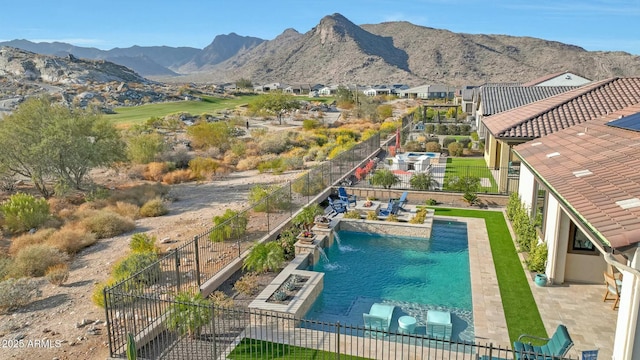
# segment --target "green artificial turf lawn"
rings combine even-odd
[[[435,215],[481,218],[485,219],[494,263],[511,343],[516,340],[522,334],[528,334],[543,337],[547,337],[546,331],[521,264],[502,212],[494,211],[471,210],[461,209],[435,208]]]
[[[444,180],[444,184],[447,184],[449,179],[455,176],[459,177],[470,176],[489,179],[491,183],[491,187],[483,187],[481,186],[478,192],[481,193],[486,192],[493,193],[497,192],[498,187],[496,182],[485,162],[483,157],[448,157]]]
[[[337,358],[335,353],[319,350],[259,340],[244,338],[242,340],[226,358],[236,360],[249,359],[332,359]],[[341,354],[340,359],[358,360],[367,358]]]

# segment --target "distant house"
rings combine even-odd
[[[254,86],[254,91],[257,92],[267,92],[281,90],[279,91],[284,91],[284,89],[288,87],[288,85],[276,82],[272,83],[271,83],[260,85],[258,85]]]
[[[443,99],[453,99],[455,92],[455,87],[443,85],[424,85],[420,86],[397,91],[399,97],[403,98],[422,99],[430,100]]]
[[[387,85],[375,85],[362,90],[362,91],[366,96],[370,96],[389,95],[391,94],[391,88],[386,86]]]
[[[324,86],[320,84],[292,84],[283,89],[285,93],[287,93],[297,95],[308,95],[315,91],[316,92]]]
[[[547,75],[543,77],[533,80],[527,83],[523,84],[523,86],[581,86],[593,81],[576,74],[566,71],[553,74]]]
[[[478,134],[480,138],[486,138],[486,126],[483,120],[497,114],[525,105],[563,93],[578,88],[578,86],[527,86],[509,83],[511,84],[487,84],[480,87],[477,97],[473,100],[475,110],[474,115]]]
[[[335,95],[337,92],[338,86],[336,85],[332,85],[330,86],[324,86],[317,90],[319,96],[328,96]]]

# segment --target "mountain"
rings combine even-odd
[[[286,83],[360,84],[405,83],[411,85],[437,83],[458,86],[497,82],[520,82],[554,73],[570,71],[594,80],[617,76],[636,76],[640,74],[640,57],[623,52],[589,52],[578,46],[529,37],[456,33],[402,22],[357,25],[337,13],[322,18],[317,26],[302,34],[293,29],[288,29],[271,41],[232,33],[215,37],[212,43],[203,49],[183,47],[134,47],[106,51],[93,48],[84,48],[62,43],[32,43],[22,39],[2,43],[44,54],[72,54],[79,58],[106,59],[131,68],[143,76],[167,82],[232,82],[244,77],[255,83],[279,82]]]
[[[127,67],[102,60],[95,60],[79,59],[72,55],[61,57],[37,54],[27,51],[15,48],[3,46],[0,50],[0,75],[15,81],[30,81],[57,84],[85,84],[89,82],[95,82],[102,83],[115,81],[122,82],[149,83],[150,82]]]

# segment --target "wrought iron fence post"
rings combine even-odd
[[[242,257],[241,256],[241,248],[240,239],[238,238],[237,242],[236,242],[238,250],[238,258]],[[248,235],[245,235],[245,238],[248,239]]]
[[[109,311],[110,305],[107,298],[107,287],[106,285],[103,289],[103,294],[105,313],[105,317],[107,332],[109,336],[108,337],[109,352],[110,356],[114,356],[113,350],[113,346],[111,332],[111,327],[112,325],[110,320]]]
[[[489,359],[492,359],[493,358],[492,355],[493,346],[492,341],[489,345]]]
[[[271,229],[270,228],[270,223],[269,218],[270,220],[270,215],[269,200],[270,196],[269,194],[266,198],[265,204],[266,204],[267,228],[267,232],[269,233]]]
[[[310,181],[310,171],[307,171],[306,176],[306,186],[307,192],[306,190],[307,196],[307,204],[311,203],[310,202],[311,189],[310,186],[311,186]],[[290,195],[289,193],[290,198],[292,198],[291,187],[290,188]]]
[[[196,265],[195,267],[197,283],[198,287],[200,287],[201,283],[200,275],[200,271],[199,250],[199,236],[197,235],[195,236],[194,236],[195,256],[195,261]]]
[[[180,269],[179,271],[180,264],[180,260],[177,248],[176,250],[174,250],[175,265],[176,275],[176,281],[177,291],[180,292],[181,285],[180,274]]]
[[[335,348],[336,358],[339,360],[340,358],[340,323],[338,320],[336,323],[336,331],[337,329],[336,338],[336,350]]]

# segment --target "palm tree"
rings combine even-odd
[[[194,340],[199,335],[201,327],[212,321],[212,303],[207,299],[203,297],[200,293],[192,294],[185,292],[181,292],[176,295],[175,302],[172,306],[172,312],[168,324],[168,328],[178,332],[182,335],[187,335]]]
[[[434,190],[438,188],[438,183],[430,172],[425,173],[419,173],[415,174],[410,178],[410,182],[411,188],[418,190]]]
[[[281,245],[275,242],[269,242],[267,243],[261,243],[254,245],[254,246],[244,262],[243,268],[247,270],[262,273],[276,270],[280,268],[285,260],[284,255],[284,251]]]
[[[313,224],[316,216],[324,214],[324,212],[320,206],[316,203],[307,206],[300,212],[294,217],[293,221],[294,225],[302,227],[305,231],[310,231]]]
[[[392,186],[400,182],[400,179],[390,170],[385,169],[381,169],[375,171],[370,180],[372,185],[378,185],[388,189]]]

